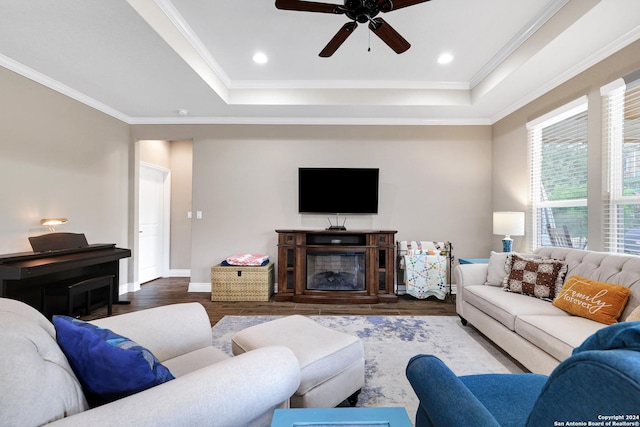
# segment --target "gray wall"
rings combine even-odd
[[[69,217],[69,223],[57,227],[56,231],[85,233],[89,243],[115,243],[122,247],[129,247],[129,225],[131,149],[128,125],[0,67],[0,201],[0,253],[10,253],[31,250],[27,237],[48,232],[40,223],[40,219],[46,217]],[[130,261],[121,261],[121,283],[130,281],[128,265]]]
[[[191,140],[183,140],[179,141],[171,141],[171,171],[172,175],[171,208],[171,235],[170,270],[189,270],[191,266],[191,250],[192,220],[188,219],[187,213],[192,211],[192,169],[193,145]]]
[[[299,215],[297,211],[297,168],[303,166],[353,167],[380,167],[380,207],[378,215],[348,216],[346,226],[352,229],[398,229],[397,239],[451,240],[457,256],[480,257],[490,251],[491,193],[491,128],[487,126],[286,126],[195,125],[191,126],[134,126],[134,139],[153,139],[163,134],[168,139],[189,137],[193,139],[193,211],[203,211],[203,220],[192,219],[191,279],[193,283],[209,283],[210,267],[235,252],[253,252],[266,253],[276,260],[276,228],[324,228],[328,225],[326,216]]]

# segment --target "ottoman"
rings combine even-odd
[[[301,372],[301,384],[289,401],[292,408],[311,408],[334,407],[346,400],[354,407],[357,400],[357,396],[364,384],[364,351],[362,342],[357,337],[327,328],[306,317],[299,315],[292,315],[244,329],[232,336],[232,353],[236,355],[262,347],[273,345],[282,345],[291,349],[297,357]]]

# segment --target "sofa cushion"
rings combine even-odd
[[[627,349],[640,352],[640,322],[631,322],[612,325],[601,328],[597,333],[592,335],[587,339],[578,347],[574,350],[574,354],[589,351]]]
[[[126,338],[116,334],[109,330],[66,316],[54,316],[53,321],[56,330],[58,343],[67,357],[72,368],[83,386],[87,399],[91,405],[100,405],[138,392],[173,379],[173,375],[145,348]]]
[[[537,254],[529,254],[510,252],[512,253],[491,251],[491,252],[488,264],[487,279],[485,285],[494,286],[503,286],[505,278],[509,275],[510,269],[510,264],[507,266],[507,260],[509,255],[518,255],[527,259],[541,259]]]
[[[627,255],[566,248],[550,247],[541,247],[535,251],[539,256],[563,259],[568,265],[567,278],[576,275],[592,280],[621,285],[631,289],[631,295],[621,318],[626,318],[640,303],[640,256]]]
[[[566,265],[563,261],[551,259],[526,259],[517,255],[511,255],[511,261],[510,272],[505,284],[505,290],[545,299],[551,301],[555,298],[557,289],[559,289],[563,281],[566,270]]]
[[[21,302],[0,297],[0,382],[3,391],[0,395],[0,424],[10,426],[42,425],[89,409],[81,386],[64,355],[55,340],[55,328],[41,313]]]
[[[553,306],[550,302],[539,299],[529,297],[521,294],[505,292],[500,288],[491,286],[479,285],[467,286],[464,288],[465,302],[475,307],[498,321],[511,330],[515,330],[515,322],[516,316],[527,314],[536,314],[562,316],[569,317],[569,314]]]
[[[575,275],[569,278],[561,290],[558,296],[552,303],[557,307],[562,309],[572,314],[590,319],[601,323],[608,324],[616,323],[623,311],[630,294],[630,290],[626,287],[607,283],[594,281]]]
[[[636,321],[640,320],[640,305],[639,305],[626,317],[625,321]]]
[[[515,332],[543,350],[555,358],[561,361],[571,356],[573,349],[581,344],[587,338],[600,329],[607,326],[584,318],[573,316],[561,316],[539,315],[532,314],[519,316],[516,320],[515,325]]]

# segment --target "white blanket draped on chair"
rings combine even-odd
[[[424,299],[430,296],[435,296],[442,300],[446,298],[447,292],[447,265],[449,245],[448,242],[416,241],[401,241],[399,244],[399,254],[401,257],[401,267],[404,271],[404,281],[407,293],[412,296],[419,299]]]
[[[415,254],[415,255],[404,255],[405,267],[405,278],[406,290],[408,294],[419,299],[424,299],[430,296],[435,296],[442,300],[446,297],[447,292],[446,277],[446,256],[434,255]]]

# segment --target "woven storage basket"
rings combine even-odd
[[[211,301],[268,301],[273,293],[274,273],[274,264],[271,262],[264,267],[254,266],[226,266],[218,265],[211,268]]]

